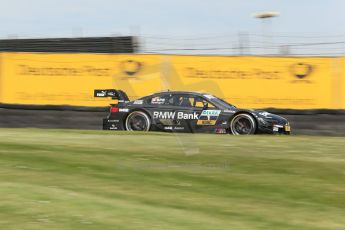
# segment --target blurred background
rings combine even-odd
[[[345,230],[345,141],[345,0],[246,0],[96,0],[0,0],[0,229],[77,229],[172,230],[275,229],[289,230],[304,229]],[[102,129],[102,119],[108,114],[109,104],[117,102],[106,98],[94,98],[94,89],[121,89],[133,100],[161,90],[181,90],[209,92],[239,107],[259,109],[278,114],[289,120],[293,135],[257,135],[239,136],[203,134],[150,133],[97,131]]]
[[[345,18],[342,13],[345,3],[339,0],[327,1],[313,1],[303,0],[296,3],[270,0],[245,2],[233,1],[159,1],[155,0],[141,1],[69,1],[65,0],[45,2],[40,0],[26,1],[4,1],[2,8],[0,34],[0,100],[1,106],[0,127],[47,127],[101,129],[100,123],[110,101],[93,98],[93,90],[97,88],[115,88],[125,90],[132,100],[162,90],[179,90],[202,91],[212,93],[240,107],[262,109],[281,114],[290,120],[296,134],[310,134],[345,135],[345,34],[342,24]]]
[[[244,54],[255,55],[325,55],[330,56],[343,55],[345,34],[342,24],[344,17],[342,10],[345,6],[344,2],[340,0],[323,1],[319,0],[314,1],[302,0],[297,3],[269,0],[255,0],[248,2],[217,0],[219,1],[176,1],[170,0],[166,1],[150,0],[144,1],[134,0],[129,2],[123,1],[100,0],[96,2],[89,0],[76,0],[72,1],[62,0],[48,2],[41,0],[35,0],[28,2],[15,0],[2,2],[0,37],[5,38],[46,38],[69,37],[108,37],[134,35],[140,38],[141,47],[137,52],[146,53],[158,52],[164,53],[240,55]]]

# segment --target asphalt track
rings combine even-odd
[[[102,118],[106,116],[107,112],[75,111],[40,110],[20,109],[10,109],[0,108],[0,127],[7,128],[53,128],[76,129],[82,129],[99,130],[102,126]],[[289,120],[294,134],[317,135],[345,136],[345,114],[293,114],[280,114]]]

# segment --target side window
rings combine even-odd
[[[196,97],[195,100],[194,107],[199,108],[204,108],[205,104],[207,104],[207,106],[209,109],[213,109],[216,107],[213,104],[205,100],[205,99],[200,97]]]
[[[176,106],[185,107],[193,107],[194,101],[194,97],[193,97],[189,95],[176,95],[175,98],[176,99],[175,104]]]
[[[194,107],[199,108],[204,108],[205,103],[207,103],[205,100],[200,97],[196,97],[195,100]]]
[[[148,99],[147,103],[151,105],[173,105],[174,103],[174,99],[171,94],[170,96],[168,93],[168,95],[164,95],[154,96]]]
[[[189,107],[200,108],[204,108],[204,105],[207,104],[209,109],[215,108],[215,106],[214,105],[203,98],[198,96],[188,95],[176,95],[175,100],[175,105],[183,107]]]

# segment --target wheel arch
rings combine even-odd
[[[258,120],[256,116],[252,113],[250,111],[244,110],[240,110],[238,111],[231,116],[229,120],[229,126],[228,128],[231,133],[231,122],[237,115],[242,114],[246,114],[250,116],[254,119],[255,123],[255,130],[254,134],[256,134],[258,131]]]
[[[140,112],[142,112],[146,114],[150,120],[150,124],[152,125],[152,121],[153,122],[151,114],[146,110],[143,108],[135,108],[131,110],[125,115],[127,116],[124,116],[123,123],[122,121],[124,129],[127,131],[126,124],[127,119],[130,114],[137,111]]]

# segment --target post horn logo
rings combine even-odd
[[[142,63],[137,61],[131,60],[125,60],[127,61],[122,61],[120,64],[120,68],[123,73],[129,76],[132,76],[138,73],[142,68]]]
[[[291,73],[297,78],[300,79],[304,79],[308,76],[313,72],[314,68],[312,65],[304,63],[297,63],[290,66],[290,68]]]

